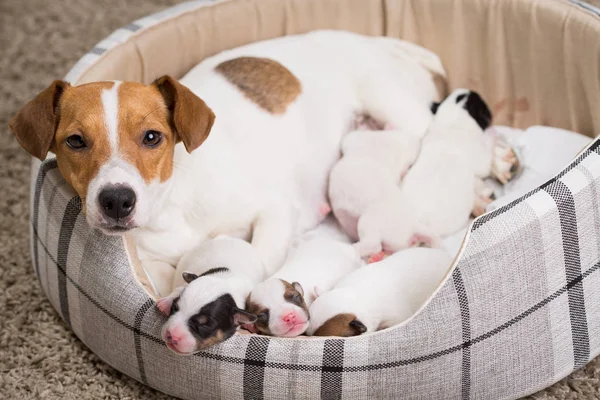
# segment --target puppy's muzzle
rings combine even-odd
[[[118,221],[129,216],[134,210],[136,202],[136,194],[132,189],[126,186],[114,186],[112,187],[105,188],[98,194],[98,199],[102,212],[107,218]]]

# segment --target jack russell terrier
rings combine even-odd
[[[330,291],[319,295],[309,309],[311,317],[308,329],[306,331],[307,335],[348,337],[369,333],[395,325],[411,317],[428,299],[442,280],[450,267],[452,260],[446,251],[426,248],[413,248],[396,253],[382,261],[370,264],[357,270],[343,279]]]
[[[274,336],[287,337],[293,337],[302,334],[307,328],[310,317],[308,309],[318,294],[331,289],[339,280],[362,265],[361,260],[352,245],[334,239],[321,237],[314,235],[291,251],[283,267],[267,280],[256,285],[248,297],[246,303],[246,310],[257,316],[257,320],[252,331]]]
[[[265,278],[265,268],[252,245],[241,239],[221,235],[216,238],[203,242],[185,255],[177,267],[175,274],[174,289],[171,294],[159,300],[157,304],[159,310],[169,317],[162,329],[161,335],[168,348],[180,355],[192,354],[226,340],[233,335],[239,326],[256,322],[256,316],[244,310],[245,300],[254,286]]]
[[[438,56],[414,44],[390,38],[364,36],[342,31],[320,31],[259,42],[220,53],[201,62],[179,81],[165,75],[148,85],[131,82],[97,82],[75,86],[57,80],[30,102],[8,123],[20,144],[35,157],[44,160],[50,151],[56,155],[59,171],[82,199],[88,224],[110,235],[130,234],[135,241],[141,262],[160,295],[170,294],[174,270],[180,259],[198,244],[222,233],[250,240],[271,275],[283,264],[290,240],[298,232],[313,228],[323,217],[322,205],[326,203],[328,175],[339,156],[341,138],[348,132],[357,114],[365,113],[376,120],[422,136],[432,120],[431,105],[438,97],[433,75],[446,76]]]

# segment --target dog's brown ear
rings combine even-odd
[[[168,107],[171,114],[171,122],[180,140],[184,143],[186,150],[190,153],[201,145],[208,136],[214,122],[215,116],[211,109],[207,106],[205,102],[172,77],[166,75],[156,80],[153,84],[159,89]]]
[[[9,127],[22,147],[32,155],[43,161],[51,147],[54,138],[57,121],[57,116],[59,100],[66,87],[70,86],[67,82],[59,80],[55,80],[50,86],[39,94],[22,108],[9,122]]]

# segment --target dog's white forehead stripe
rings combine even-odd
[[[103,89],[101,95],[101,100],[103,105],[105,125],[106,127],[113,156],[118,153],[118,88],[122,82],[116,80],[111,88],[112,89]]]

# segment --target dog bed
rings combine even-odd
[[[152,289],[127,238],[109,237],[89,228],[81,211],[81,202],[58,172],[55,160],[33,163],[31,195],[32,258],[36,274],[48,298],[77,336],[104,361],[126,374],[161,391],[183,398],[265,399],[298,398],[478,398],[516,398],[549,386],[600,353],[600,142],[595,141],[554,178],[524,196],[475,220],[448,275],[430,300],[413,318],[398,326],[369,335],[348,338],[281,339],[240,333],[222,344],[187,358],[174,355],[160,340],[159,331],[165,319],[156,308]],[[600,41],[599,11],[579,1],[543,0],[224,0],[186,3],[129,24],[99,43],[74,66],[65,79],[75,83],[113,79],[149,82],[165,73],[179,77],[206,56],[254,41],[321,28],[344,29],[372,35],[384,35],[411,40],[438,53],[448,71],[448,88],[468,87],[479,91],[493,107],[496,124],[523,128],[538,124],[564,128],[593,137],[600,129]]]

